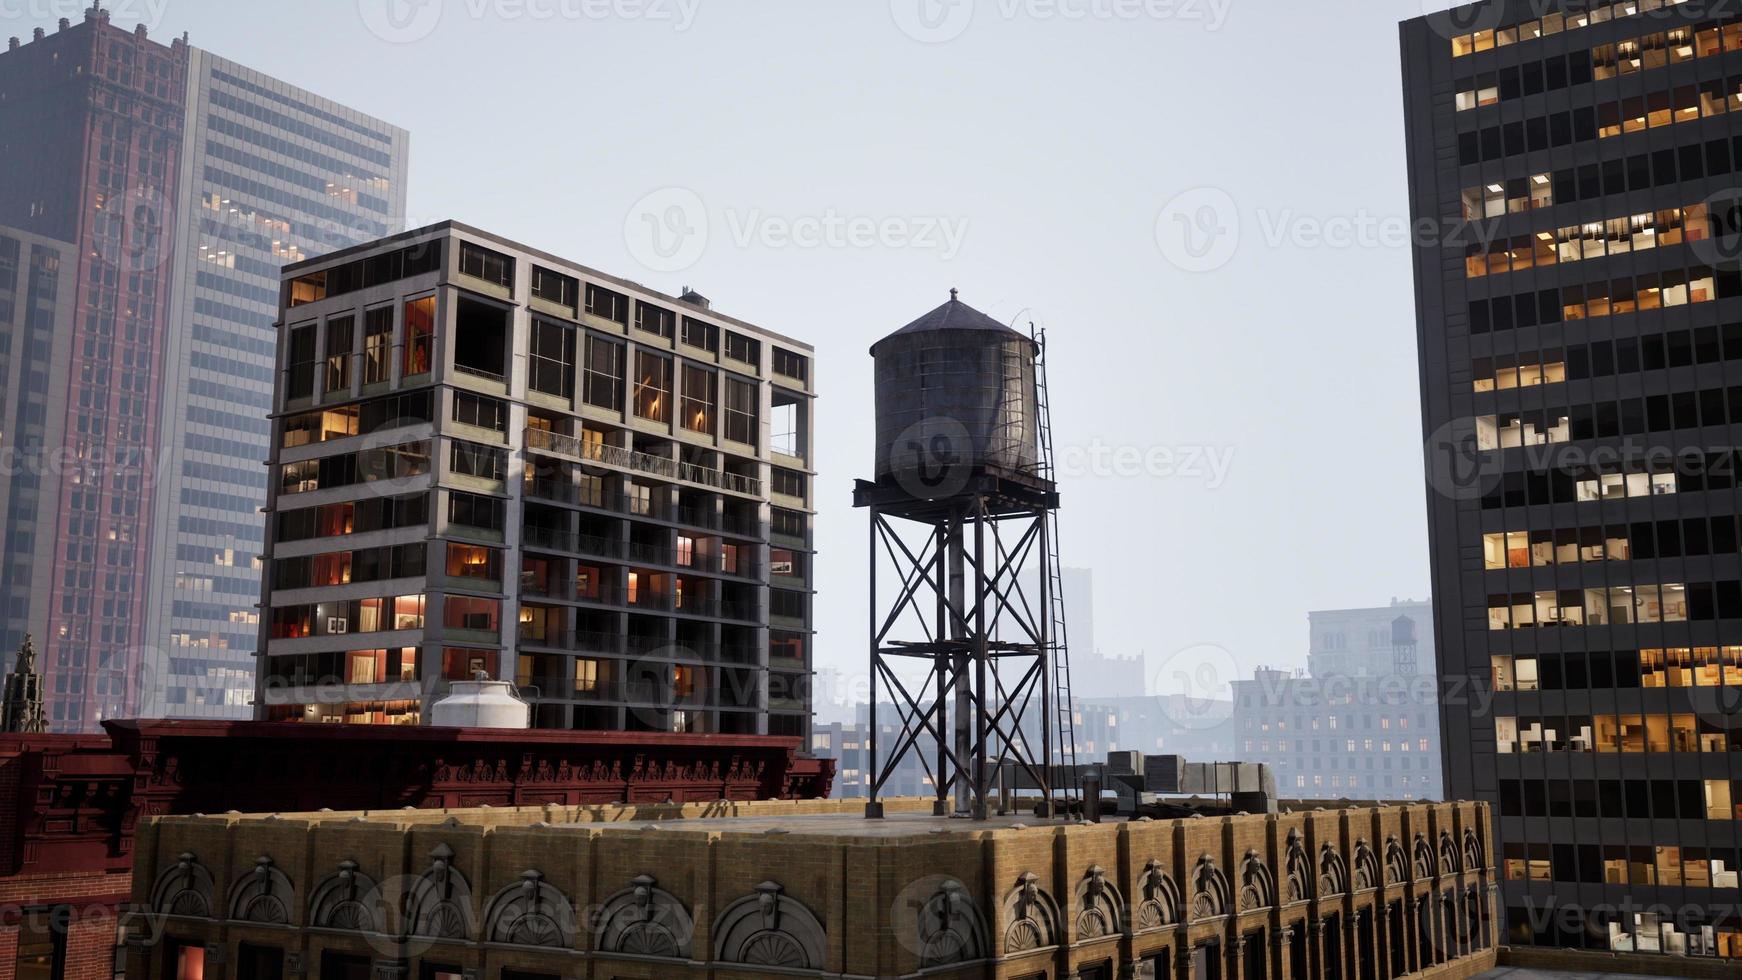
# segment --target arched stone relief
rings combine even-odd
[[[453,867],[455,853],[446,843],[440,843],[430,851],[430,866],[411,887],[407,911],[410,935],[432,939],[465,940],[476,934],[475,919],[469,885],[463,874]]]
[[[1294,829],[1289,832],[1286,847],[1285,878],[1285,899],[1290,902],[1304,901],[1310,897],[1311,870],[1303,840],[1298,829]]]
[[[1439,866],[1442,874],[1457,874],[1461,869],[1461,857],[1459,849],[1455,840],[1449,831],[1442,831],[1439,840]]]
[[[358,863],[348,859],[340,862],[336,871],[320,881],[311,892],[309,922],[312,927],[373,932],[385,931],[384,909],[378,887],[373,879],[360,871]]]
[[[1346,862],[1337,848],[1329,843],[1321,845],[1318,880],[1321,898],[1344,894],[1349,891],[1349,872]]]
[[[740,899],[724,910],[714,924],[715,959],[722,962],[799,969],[821,969],[826,953],[826,934],[820,921],[798,901],[784,895],[782,886],[771,880],[756,886],[755,894]]]
[[[255,859],[254,867],[235,881],[230,890],[228,898],[228,917],[233,920],[273,924],[290,924],[290,911],[294,906],[294,891],[291,881],[275,864],[270,856],[262,855]]]
[[[1076,939],[1094,939],[1118,934],[1123,931],[1124,911],[1124,900],[1113,883],[1107,880],[1105,870],[1098,865],[1092,865],[1076,885],[1075,894],[1077,902]]]
[[[916,931],[920,942],[920,968],[926,968],[981,960],[990,956],[987,928],[977,905],[963,884],[955,879],[944,879],[920,909]]]
[[[1383,882],[1377,857],[1371,845],[1364,839],[1357,839],[1354,850],[1355,856],[1354,887],[1358,891],[1376,888]]]
[[[1433,849],[1425,837],[1418,832],[1415,836],[1413,845],[1415,877],[1420,878],[1430,878],[1437,876],[1437,863]]]
[[[1241,911],[1247,911],[1274,906],[1276,897],[1275,877],[1256,850],[1249,850],[1246,854],[1242,865],[1241,878]]]
[[[600,951],[686,959],[691,957],[695,927],[690,913],[676,896],[658,887],[652,875],[641,875],[631,879],[628,887],[613,894],[605,901],[597,918]]]
[[[213,880],[209,871],[192,852],[183,852],[178,855],[176,864],[163,870],[152,887],[152,910],[165,915],[208,918],[213,916]]]
[[[520,874],[520,880],[503,888],[492,897],[486,907],[484,941],[517,945],[562,948],[572,948],[575,936],[575,913],[567,897],[545,880],[541,872],[530,868]]]
[[[1394,836],[1388,836],[1385,845],[1385,863],[1386,883],[1391,884],[1403,884],[1411,879],[1408,857],[1399,840]]]
[[[1209,855],[1201,856],[1193,871],[1192,914],[1194,919],[1212,917],[1229,914],[1231,901],[1231,888],[1226,876]]]
[[[1465,871],[1479,872],[1487,868],[1482,845],[1478,834],[1472,829],[1467,828],[1464,832],[1463,840],[1464,862]]]
[[[1006,954],[1046,948],[1058,945],[1059,929],[1059,913],[1056,902],[1039,884],[1039,876],[1031,872],[1024,872],[1003,901],[1004,917],[1004,950]]]
[[[1178,886],[1165,870],[1159,860],[1153,859],[1147,862],[1141,882],[1142,897],[1137,913],[1136,929],[1145,930],[1175,924],[1180,921],[1181,898]]]

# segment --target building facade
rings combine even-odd
[[[40,382],[41,441],[11,447],[37,458],[31,517],[8,522],[0,580],[0,649],[15,650],[29,631],[43,650],[50,725],[57,731],[93,730],[102,719],[166,713],[246,718],[252,680],[263,480],[279,265],[395,231],[403,219],[406,134],[393,127],[191,47],[184,37],[166,45],[111,24],[108,12],[92,7],[80,21],[9,42],[0,64],[0,225],[68,244],[61,275],[71,289],[54,314],[66,351]]]
[[[451,221],[287,267],[281,307],[257,702],[261,718],[413,724],[448,680],[484,674],[517,682],[541,728],[810,735],[813,358],[809,346],[716,312],[698,293],[673,298]]]
[[[279,269],[285,264],[380,238],[404,227],[408,136],[404,130],[194,47],[189,52],[184,130],[171,273],[171,324],[164,355],[158,483],[151,523],[149,599],[143,610],[148,671],[143,716],[250,718],[260,582],[261,520],[268,452]]]
[[[70,322],[79,257],[69,242],[0,226],[0,445],[6,467],[0,485],[0,620],[6,637],[17,637],[0,658],[10,660],[32,625],[48,622],[49,590],[31,587],[34,569],[52,566],[59,541],[52,533],[43,533],[39,522],[45,514],[55,514],[60,499],[64,457],[54,453],[64,442],[65,412],[50,410],[61,405],[53,382],[66,378],[73,348]],[[40,643],[47,637],[39,632],[35,638]]]
[[[1635,0],[1617,4],[1491,2],[1403,23],[1401,33],[1411,206],[1417,227],[1437,229],[1414,246],[1437,658],[1442,685],[1445,778],[1450,796],[1491,801],[1497,822],[1508,940],[1515,944],[1716,960],[1742,957],[1742,921],[1735,913],[1742,763],[1725,689],[1742,683],[1742,560],[1736,523],[1735,434],[1742,412],[1742,273],[1736,262],[1736,189],[1742,157],[1742,25],[1735,10],[1694,2]],[[1655,966],[1689,976],[1704,965]]]
[[[520,980],[635,978],[918,976],[963,980],[1116,980],[1329,980],[1474,977],[1496,963],[1486,811],[1476,804],[1319,810],[1312,813],[1038,826],[1011,819],[977,822],[930,816],[930,799],[887,798],[885,820],[865,820],[851,801],[793,801],[624,808],[550,805],[500,809],[163,818],[141,827],[125,973],[136,980],[220,980],[287,975],[336,980],[385,975]]]
[[[1303,672],[1260,668],[1251,679],[1233,682],[1237,759],[1269,765],[1275,773],[1279,795],[1289,799],[1444,800],[1437,681],[1432,665],[1432,603],[1393,599],[1389,606],[1310,612],[1309,668]]]

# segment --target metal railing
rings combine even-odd
[[[524,445],[529,450],[548,452],[662,478],[706,486],[730,492],[761,497],[763,488],[762,480],[596,442],[592,442],[538,428],[529,427],[524,430]]]

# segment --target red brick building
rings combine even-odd
[[[828,797],[834,762],[798,757],[800,739],[784,737],[392,727],[166,720],[106,722],[104,735],[0,735],[0,980],[109,980],[116,972],[117,909],[130,898],[133,833],[141,817],[164,814],[496,806]]]

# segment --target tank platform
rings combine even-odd
[[[934,498],[918,496],[913,487],[937,483],[936,479],[924,481],[904,479],[897,475],[886,475],[874,481],[856,480],[854,490],[854,508],[875,507],[885,515],[932,524],[957,515],[964,500],[977,496],[985,499],[986,513],[990,518],[1024,516],[1060,507],[1060,498],[1056,483],[1033,473],[981,466],[959,474],[946,473],[941,489],[948,489],[947,493]]]

